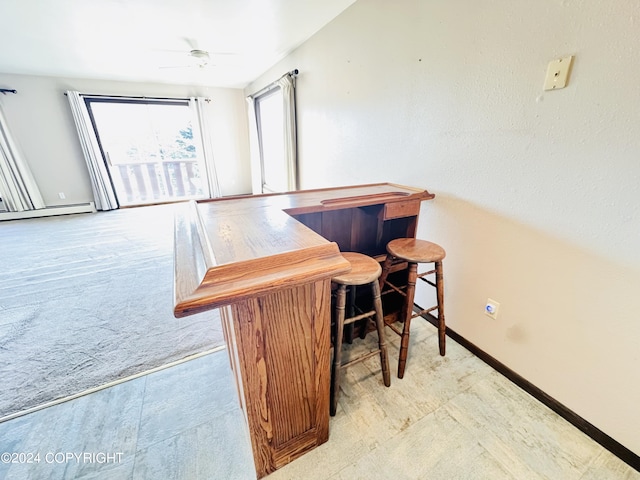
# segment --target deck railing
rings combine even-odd
[[[110,167],[113,182],[121,206],[135,205],[198,197],[204,195],[200,180],[200,174],[197,160],[182,159],[169,161],[122,164],[117,164]]]

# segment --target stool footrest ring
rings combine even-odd
[[[392,324],[386,324],[386,326],[390,328],[393,332],[400,336],[402,335],[402,330],[399,329],[396,325]]]
[[[406,293],[402,291],[402,288],[406,288],[406,286],[405,286],[401,288],[394,285],[388,281],[385,281],[384,284],[389,286],[393,290],[402,295],[406,297]],[[383,295],[391,292],[388,290],[381,293]]]
[[[427,271],[423,273],[418,274],[416,278],[420,278],[423,279],[423,277],[436,273],[436,271],[434,268],[433,270]]]
[[[352,360],[347,363],[340,366],[341,369],[344,369],[355,364],[363,361],[375,355],[379,355],[379,354],[381,350],[379,349],[370,352]]]
[[[435,310],[439,307],[437,305],[426,309],[421,310],[412,314],[412,318],[414,318],[418,317]]]
[[[375,315],[375,310],[371,310],[371,311],[363,313],[359,315],[345,319],[344,322],[345,325],[353,323],[357,321],[365,318],[369,318]]]

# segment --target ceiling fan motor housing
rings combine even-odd
[[[209,58],[209,53],[206,51],[198,49],[192,49],[189,54],[193,57],[200,60],[208,60]]]

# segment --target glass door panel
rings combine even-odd
[[[174,102],[137,100],[87,99],[88,104],[111,179],[120,206],[142,205],[210,196],[199,145],[195,140],[192,122],[193,115],[187,101]]]
[[[256,99],[256,111],[259,135],[262,177],[262,191],[266,193],[287,191],[288,179],[284,140],[284,116],[282,91],[279,87]]]

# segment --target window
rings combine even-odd
[[[194,113],[187,100],[156,100],[142,99],[86,97],[85,100],[107,168],[111,183],[120,206],[142,205],[210,196],[200,140],[193,134],[199,130],[194,128]]]
[[[283,106],[282,90],[279,86],[259,97],[255,101],[262,174],[262,192],[282,192],[287,191],[287,165],[285,156]]]
[[[249,97],[250,103],[250,120],[252,127],[252,133],[256,134],[251,138],[253,155],[252,159],[253,187],[254,193],[263,192],[281,192],[297,190],[298,186],[296,115],[295,84],[295,77],[299,71],[293,70],[254,95]]]

